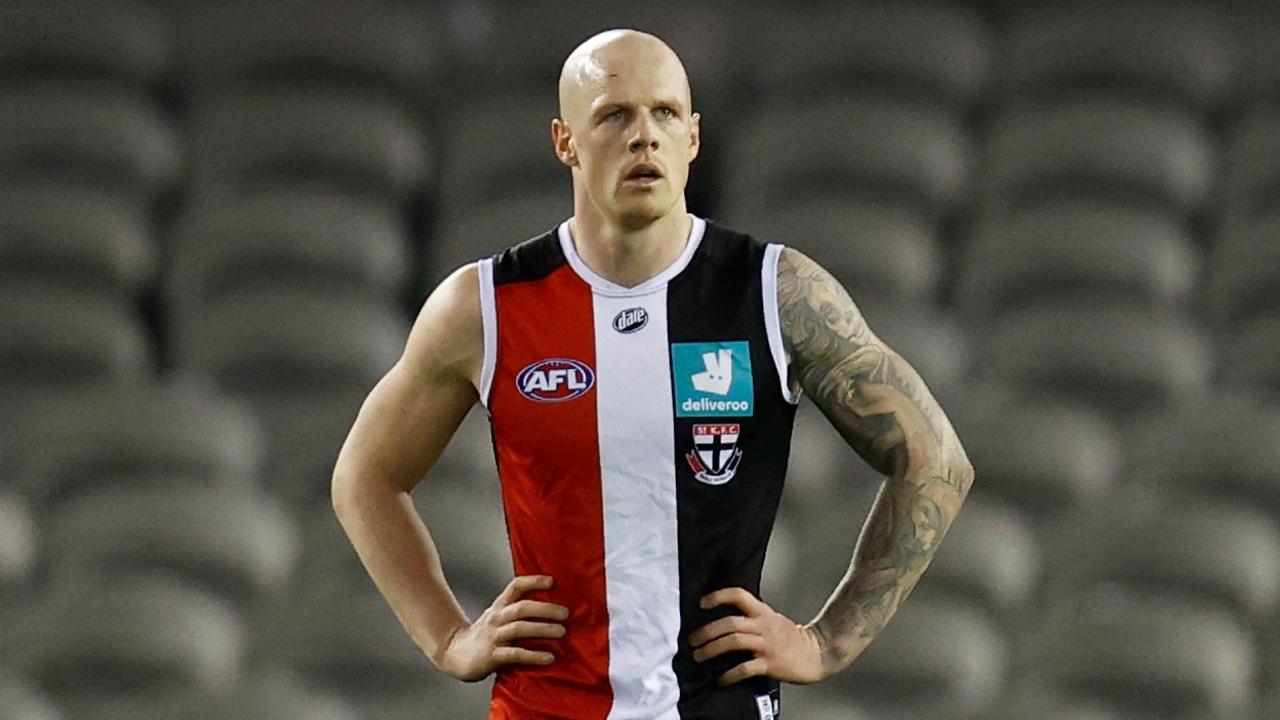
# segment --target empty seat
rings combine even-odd
[[[1176,599],[1148,599],[1138,600],[1107,594],[1081,602],[1067,603],[1046,614],[1039,637],[1037,662],[1054,684],[1069,693],[1089,697],[1114,705],[1128,718],[1145,713],[1159,717],[1182,717],[1197,713],[1226,713],[1246,709],[1251,702],[1257,662],[1253,641],[1232,613],[1212,605]]]
[[[740,204],[766,209],[787,204],[797,199],[825,198],[899,203],[929,218],[949,211],[966,194],[970,162],[969,138],[950,114],[871,98],[853,99],[833,99],[798,105],[767,106],[740,124],[727,140],[726,165],[734,170],[721,190],[721,204],[729,217],[747,213],[731,211]],[[794,128],[806,128],[804,133],[788,132]]]
[[[1139,418],[1124,430],[1128,455],[1125,475],[1135,484],[1154,487],[1160,493],[1188,493],[1241,500],[1243,504],[1268,508],[1271,513],[1280,513],[1280,406],[1265,401],[1249,388],[1234,394],[1217,388],[1211,396],[1190,398],[1163,411]]]
[[[946,707],[954,718],[972,717],[991,702],[1003,690],[1006,673],[1006,643],[998,630],[986,614],[966,603],[922,595],[908,597],[890,622],[872,644],[847,671],[829,681],[847,697],[870,711],[873,717],[896,713],[903,717],[935,714]]]
[[[1005,309],[1082,297],[1096,300],[1109,299],[1160,308],[1176,308],[1187,303],[1196,288],[1200,259],[1189,231],[1182,220],[1154,210],[1104,203],[1051,203],[1003,217],[989,219],[979,228],[966,249],[956,296],[970,311],[982,315],[996,314]]]
[[[480,604],[464,608],[474,617],[484,610],[514,576],[513,564],[502,499],[496,482],[484,483],[478,479],[462,478],[447,479],[432,476],[421,483],[414,491],[414,502],[437,545],[446,575],[459,593]]]
[[[422,191],[431,174],[433,162],[423,134],[415,118],[399,104],[386,99],[354,96],[332,88],[284,88],[231,90],[205,96],[193,109],[191,139],[192,184],[201,191],[245,194],[282,187],[309,187],[381,199],[392,204],[407,202]]]
[[[165,296],[171,321],[180,328],[201,312],[203,301],[282,282],[340,291],[361,291],[395,300],[409,272],[409,240],[404,218],[381,204],[333,193],[300,192],[281,189],[245,197],[208,199],[185,214],[172,240],[172,261],[167,279]]]
[[[566,177],[559,180],[567,186],[534,195],[498,200],[469,202],[459,197],[450,216],[442,218],[436,233],[425,245],[423,277],[428,291],[462,265],[499,252],[525,240],[552,230],[573,214],[573,204]]]
[[[886,301],[929,303],[936,295],[943,273],[943,256],[938,229],[935,224],[900,207],[842,201],[829,198],[808,202],[801,200],[766,210],[740,205],[735,209],[744,216],[724,218],[727,225],[765,241],[778,242],[797,248],[812,258],[843,283],[855,297],[873,296]]]
[[[1124,414],[1158,406],[1204,388],[1210,379],[1211,347],[1201,328],[1188,317],[1139,307],[1073,302],[1042,305],[1010,312],[991,323],[984,346],[980,350],[975,364],[987,378],[999,379],[1069,398],[1083,399],[1107,411]]]
[[[1118,585],[1129,591],[1159,597],[1183,595],[1211,600],[1263,627],[1280,602],[1280,524],[1264,509],[1204,500],[1169,500],[1167,495],[1147,499],[1124,492],[1063,519],[1046,543],[1049,556],[1047,595],[1060,598],[1104,584]]]
[[[571,210],[570,171],[555,155],[551,132],[551,121],[559,112],[553,92],[529,94],[526,90],[463,101],[448,118],[443,150],[445,158],[441,176],[449,179],[440,188],[442,214],[456,220],[480,212],[479,206],[495,201],[508,201],[519,198],[553,196]]]
[[[944,593],[986,605],[995,619],[1011,619],[1028,605],[1039,581],[1041,552],[1036,532],[1026,516],[1001,501],[990,499],[978,492],[971,492],[944,539],[917,589],[923,592]]]
[[[181,153],[172,124],[144,94],[100,84],[68,82],[35,86],[12,86],[0,91],[0,177],[10,181],[54,180],[91,187],[125,197],[149,200],[168,188],[180,170]]]
[[[1234,215],[1249,221],[1264,214],[1273,214],[1280,209],[1277,194],[1280,190],[1280,107],[1270,105],[1240,116],[1234,126],[1228,140],[1224,181],[1221,185],[1221,204]]]
[[[257,479],[263,458],[264,445],[259,424],[247,408],[217,394],[215,390],[194,381],[159,384],[124,384],[47,398],[22,410],[25,420],[15,434],[20,471],[15,474],[35,500],[45,504],[67,499],[87,490],[115,485],[243,487]]]
[[[984,204],[991,209],[1015,209],[1063,199],[1098,199],[1144,205],[1176,212],[1198,210],[1212,184],[1215,151],[1197,117],[1156,106],[1110,99],[1083,99],[1026,107],[1014,106],[994,122],[986,152],[987,168]]]
[[[364,91],[374,88],[409,95],[432,86],[443,67],[443,22],[424,6],[392,2],[327,2],[321,6],[289,0],[207,3],[196,1],[165,4],[179,42],[183,79],[188,89],[198,91],[227,84],[280,81],[306,83],[320,80]]]
[[[93,292],[47,285],[31,281],[11,281],[0,286],[0,400],[24,394],[39,394],[64,389],[83,389],[99,384],[135,380],[153,374],[155,365],[150,339],[140,317],[125,303],[118,298]]]
[[[1007,56],[1004,63],[1006,91],[1025,97],[1049,97],[1076,94],[1112,93],[1181,103],[1194,108],[1213,108],[1233,90],[1237,61],[1232,30],[1225,17],[1210,5],[1168,4],[1141,0],[1102,4],[1061,4],[1022,14],[1012,25]]]
[[[817,4],[788,8],[753,7],[751,12],[738,13],[736,40],[741,46],[738,56],[752,60],[748,69],[758,90],[770,96],[785,95],[812,98],[816,96],[860,94],[884,95],[963,108],[973,102],[986,87],[990,70],[992,49],[988,29],[975,11],[957,3],[892,3],[856,2],[836,4]]]
[[[104,192],[49,183],[21,183],[0,187],[0,277],[4,282],[25,278],[117,293],[124,297],[136,297],[151,279],[156,259],[147,214],[135,205],[124,203]]]
[[[980,479],[975,485],[973,493],[1003,499],[1034,518],[1043,518],[1063,509],[1078,506],[1107,493],[1119,479],[1124,458],[1118,429],[1106,415],[1078,401],[992,393],[998,400],[988,403],[963,399],[944,406]]]
[[[0,716],[6,720],[64,720],[64,716],[49,699],[28,684],[6,674],[0,672]]]
[[[1215,318],[1223,322],[1234,322],[1268,314],[1280,313],[1280,213],[1274,213],[1253,221],[1228,222],[1213,250],[1210,273],[1206,290],[1207,302]]]
[[[274,497],[252,490],[194,486],[151,488],[105,488],[68,501],[47,517],[45,551],[55,574],[101,575],[107,579],[121,570],[168,570],[247,609],[284,590],[298,550],[298,532],[287,510]]]
[[[1041,720],[1122,720],[1123,716],[1119,712],[1096,700],[1073,698],[1067,694],[1032,683],[1018,688],[996,702],[984,717],[994,720],[1024,720],[1029,717]]]
[[[406,691],[380,693],[360,698],[351,703],[357,706],[362,717],[383,720],[421,720],[425,707],[440,717],[459,718],[482,718],[488,715],[492,689],[489,683],[461,683],[442,673],[428,670],[429,687]]]
[[[242,671],[246,636],[241,622],[229,605],[208,594],[165,576],[132,576],[121,573],[108,583],[87,582],[51,587],[46,596],[13,612],[14,666],[36,680],[45,690],[58,697],[117,695],[196,686],[215,690],[232,685]]]
[[[246,401],[260,416],[269,439],[265,484],[289,500],[317,499],[327,488],[337,454],[366,394],[400,357],[409,325],[394,304],[364,295],[282,285],[238,293],[205,305],[205,311],[186,326],[176,329],[175,364],[181,369],[209,378],[223,391]]]
[[[0,489],[0,593],[22,582],[34,566],[37,559],[37,527],[36,520],[26,502],[12,493]]]
[[[1244,52],[1241,64],[1241,100],[1257,104],[1265,104],[1280,98],[1277,89],[1280,85],[1280,15],[1270,8],[1260,4],[1239,3],[1236,10],[1262,11],[1242,14],[1239,30]]]
[[[1280,348],[1280,312],[1272,312],[1238,324],[1225,334],[1221,346],[1221,361],[1219,378],[1223,383],[1237,387],[1254,387],[1270,391],[1272,395],[1280,394],[1280,363],[1276,362]]]
[[[167,720],[171,718],[182,718],[192,720],[356,720],[355,710],[339,699],[322,694],[306,687],[286,672],[273,672],[247,678],[228,688],[215,691],[199,688],[177,692],[142,694],[136,697],[96,698],[68,702],[68,720]]]
[[[169,67],[171,40],[166,23],[152,4],[138,0],[113,0],[87,5],[70,0],[11,0],[6,3],[5,21],[0,27],[0,74],[25,78],[48,76],[63,77],[108,78],[139,86],[154,85],[163,78]]]

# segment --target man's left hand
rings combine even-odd
[[[755,655],[752,659],[731,669],[720,677],[720,685],[730,685],[755,676],[766,676],[789,683],[806,684],[817,682],[825,677],[820,640],[812,628],[796,624],[742,588],[729,588],[713,592],[701,598],[700,605],[704,610],[728,604],[737,608],[744,614],[728,616],[712,622],[690,634],[689,641],[694,648],[693,659],[703,662],[727,652],[746,651]]]

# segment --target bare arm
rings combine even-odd
[[[484,345],[475,266],[467,266],[451,275],[426,301],[409,335],[403,355],[369,394],[342,448],[333,475],[331,493],[336,513],[365,567],[412,639],[437,667],[465,680],[479,680],[503,662],[551,662],[550,655],[502,645],[518,637],[556,637],[564,632],[560,626],[515,621],[539,616],[564,619],[560,608],[518,599],[530,589],[549,587],[549,578],[517,578],[475,624],[469,621],[446,582],[435,545],[409,494],[435,463],[476,399]]]
[[[873,467],[889,477],[879,493],[862,530],[849,571],[809,627],[818,635],[825,675],[829,675],[849,665],[884,628],[927,567],[960,508],[974,479],[974,471],[948,420],[913,367],[875,336],[842,286],[826,271],[797,251],[785,249],[780,257],[778,275],[779,309],[784,338],[800,385],[846,440]]]

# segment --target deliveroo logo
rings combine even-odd
[[[677,417],[748,416],[753,415],[753,384],[748,341],[728,341],[724,342],[673,343],[671,348]]]

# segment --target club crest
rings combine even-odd
[[[716,424],[694,424],[692,429],[694,445],[694,449],[687,454],[686,458],[698,481],[711,485],[723,485],[734,477],[744,451],[736,445],[740,434],[740,425],[735,423],[718,423]]]

